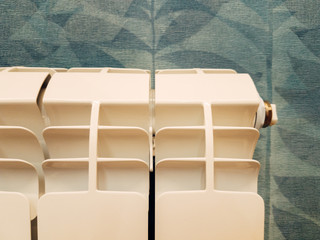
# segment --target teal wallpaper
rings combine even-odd
[[[146,0],[0,0],[0,66],[15,66],[80,67],[99,67],[103,66],[150,69],[177,68],[232,68],[239,72],[250,73],[262,97],[276,104],[280,121],[275,127],[261,130],[261,136],[254,157],[261,162],[261,170],[259,182],[259,192],[264,199],[266,208],[265,227],[265,240],[288,239],[319,239],[320,233],[320,102],[320,0]]]

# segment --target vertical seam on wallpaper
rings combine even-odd
[[[267,127],[267,134],[266,157],[266,164],[265,168],[266,174],[266,180],[267,184],[266,191],[266,206],[265,210],[266,214],[265,231],[265,239],[267,240],[269,239],[271,215],[271,129]],[[272,60],[273,52],[273,5],[271,0],[268,0],[268,24],[269,28],[268,45],[267,60],[266,58],[267,64],[267,95],[268,101],[272,102],[272,64],[273,58]]]
[[[154,6],[155,0],[151,0],[151,19],[152,37],[152,52],[151,50],[152,57],[152,61],[151,78],[151,88],[154,89],[155,87],[155,27],[154,10]]]

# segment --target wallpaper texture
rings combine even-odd
[[[259,183],[259,193],[265,200],[265,240],[300,239],[319,239],[320,233],[320,102],[320,5],[319,0],[150,0],[14,0],[0,0],[0,66],[12,66],[81,67],[118,67],[152,69],[179,68],[231,68],[241,73],[249,73],[253,78],[261,96],[277,105],[280,122],[275,127],[261,130],[261,136],[254,156],[261,164]]]

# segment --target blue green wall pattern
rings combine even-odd
[[[261,130],[261,137],[254,156],[262,164],[259,182],[259,192],[265,200],[266,211],[265,240],[298,239],[319,239],[320,233],[320,90],[319,78],[320,74],[320,4],[318,0],[152,0],[20,0],[0,1],[0,66],[10,66],[85,67],[99,67],[104,66],[151,69],[176,68],[232,68],[239,72],[250,73],[262,97],[277,104],[280,122],[273,128]]]

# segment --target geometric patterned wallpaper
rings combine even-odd
[[[135,0],[0,0],[0,66],[9,66],[80,67],[118,67],[150,69],[181,68],[232,68],[238,72],[249,73],[254,80],[260,94],[264,98],[277,105],[279,122],[275,127],[261,130],[261,136],[254,156],[261,164],[259,183],[259,192],[265,201],[265,240],[299,239],[319,239],[320,233],[320,77],[320,4],[318,0]]]

